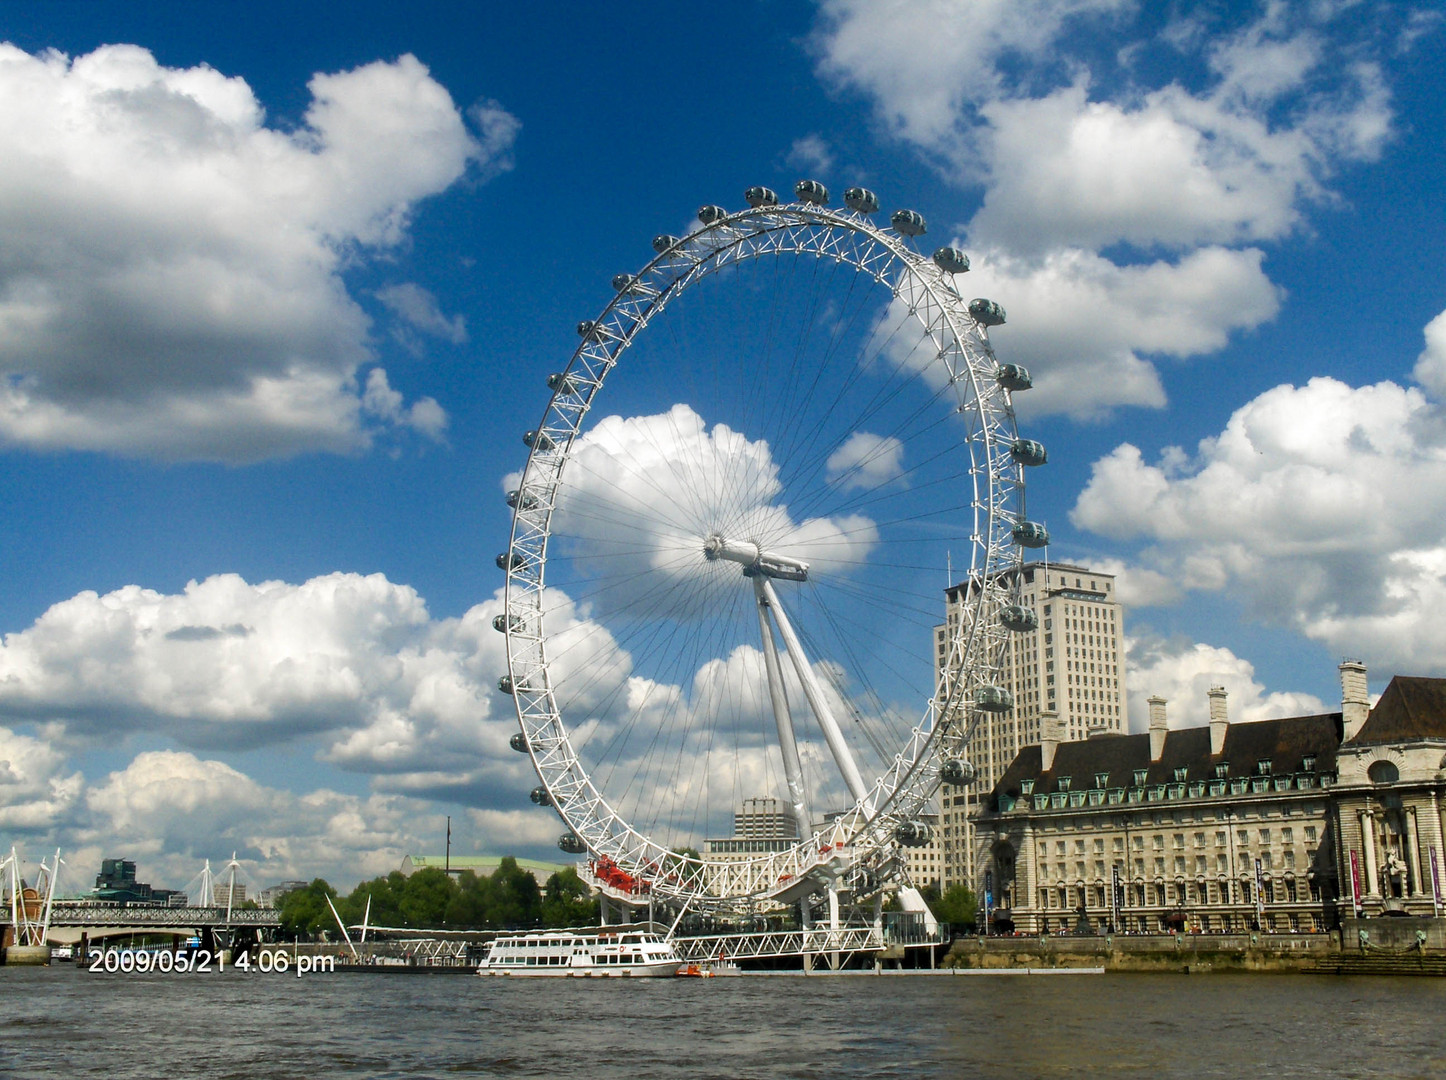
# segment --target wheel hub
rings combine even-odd
[[[809,566],[807,562],[764,550],[756,542],[744,540],[733,540],[715,532],[706,539],[703,546],[704,557],[709,561],[723,560],[736,562],[744,566],[746,573],[762,574],[768,577],[799,581],[807,581]]]

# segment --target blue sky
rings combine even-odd
[[[83,879],[102,854],[128,854],[174,885],[200,860],[242,851],[258,878],[372,875],[437,842],[447,813],[462,849],[548,855],[558,822],[525,801],[532,778],[506,747],[508,703],[491,690],[501,653],[490,627],[508,525],[502,478],[523,463],[520,435],[546,406],[544,381],[576,348],[575,324],[607,303],[611,276],[642,265],[654,234],[683,231],[702,202],[740,208],[745,187],[818,176],[836,192],[858,182],[929,217],[929,242],[957,242],[975,260],[968,284],[1009,310],[994,347],[1034,371],[1039,388],[1020,402],[1021,427],[1050,446],[1051,465],[1030,475],[1030,511],[1051,525],[1054,557],[1117,569],[1130,610],[1130,697],[1168,696],[1176,724],[1204,718],[1204,687],[1222,681],[1243,720],[1331,706],[1340,656],[1363,656],[1378,692],[1391,673],[1446,674],[1446,417],[1445,27],[1436,4],[1138,4],[1122,1],[827,3],[425,6],[355,5],[342,20],[327,5],[5,4],[0,16],[0,488],[8,526],[0,535],[0,834],[37,853],[60,843]]]

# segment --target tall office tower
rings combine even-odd
[[[775,798],[758,798],[743,799],[741,809],[734,816],[734,835],[739,838],[754,839],[795,839],[799,835],[792,814],[781,801]]]
[[[979,864],[970,819],[1022,747],[1041,742],[1043,720],[1055,717],[1061,739],[1073,741],[1100,734],[1126,733],[1127,723],[1124,671],[1123,612],[1116,598],[1115,576],[1064,563],[1026,563],[1019,572],[1019,603],[1037,616],[1037,628],[1008,636],[1000,683],[1012,693],[1015,707],[1007,713],[984,713],[970,740],[967,753],[980,775],[967,789],[942,789],[941,796],[945,888],[960,881],[977,890],[981,884],[971,868]],[[946,624],[935,629],[936,682],[944,687],[948,634],[958,622],[970,591],[967,582],[946,589]]]

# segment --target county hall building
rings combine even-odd
[[[975,820],[983,866],[976,885],[994,931],[1040,933],[1084,928],[1117,932],[1323,930],[1352,915],[1441,915],[1446,872],[1443,814],[1446,810],[1446,679],[1396,676],[1371,708],[1364,664],[1341,663],[1341,712],[1232,724],[1224,689],[1211,688],[1209,726],[1169,730],[1164,700],[1151,698],[1149,732],[1067,740],[1062,725],[1045,716],[1040,743],[1023,747],[989,793]]]

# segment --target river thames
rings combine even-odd
[[[514,980],[435,975],[209,973],[178,975],[92,975],[68,966],[48,970],[0,967],[0,1077],[224,1078],[627,1077],[809,1078],[934,1076],[1010,1080],[1034,1077],[1347,1077],[1434,1078],[1446,1075],[1446,979],[1321,976],[1154,975],[741,977],[704,980]]]

